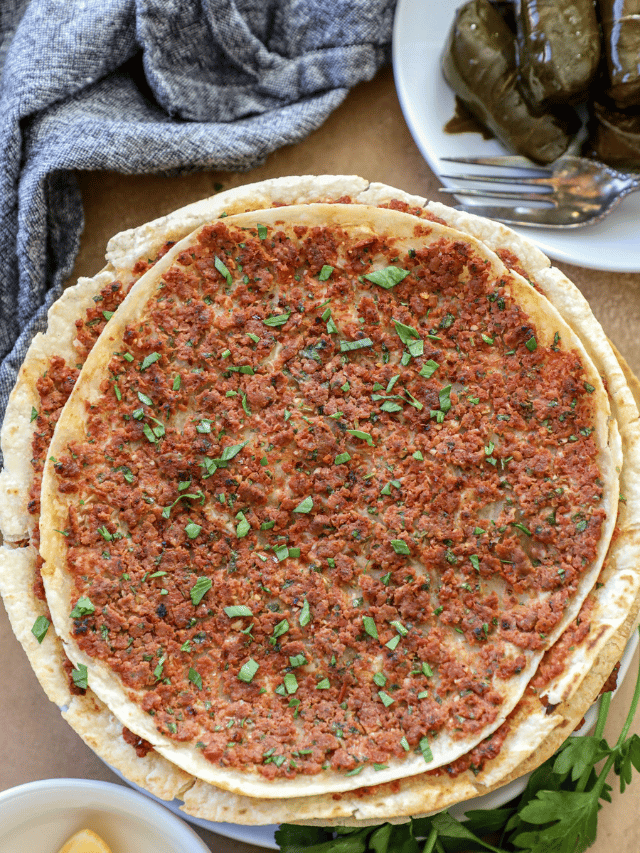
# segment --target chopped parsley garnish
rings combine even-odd
[[[380,493],[383,495],[391,495],[391,488],[399,489],[401,485],[399,480],[394,479],[390,481],[382,488]]]
[[[189,539],[195,539],[199,534],[202,528],[200,525],[190,520],[184,529],[186,534]]]
[[[368,274],[364,275],[365,279],[374,283],[385,289],[391,289],[409,275],[409,271],[395,266],[388,266],[388,267],[374,271]]]
[[[322,689],[330,689],[330,683],[329,679],[325,677],[318,682],[315,689],[319,690]]]
[[[314,506],[312,496],[308,496],[303,499],[293,511],[295,513],[307,514],[312,510]]]
[[[85,596],[81,596],[76,603],[70,614],[71,618],[80,618],[95,612],[95,607],[89,598]]]
[[[250,523],[246,518],[243,512],[239,512],[235,515],[238,522],[236,529],[236,538],[242,538],[246,536],[250,530]]]
[[[284,684],[287,694],[291,695],[295,693],[298,689],[298,684],[297,679],[294,673],[286,673],[284,676]]]
[[[83,664],[78,664],[71,672],[73,683],[77,688],[85,690],[88,688],[88,673],[87,666]]]
[[[221,259],[215,256],[214,261],[214,265],[217,271],[224,277],[226,281],[228,286],[231,287],[233,283],[232,277],[228,269]]]
[[[190,596],[193,604],[196,606],[201,602],[204,596],[212,587],[212,582],[209,578],[201,576],[196,581],[190,592]]]
[[[299,625],[304,628],[311,620],[311,616],[310,607],[308,601],[305,599],[298,618]]]
[[[532,335],[525,343],[526,348],[531,352],[534,352],[537,348],[537,342],[535,336]]]
[[[39,615],[36,619],[31,629],[31,631],[38,642],[41,644],[50,626],[50,621],[43,615]]]
[[[244,617],[253,615],[252,610],[246,605],[232,605],[224,607],[224,611],[227,616],[231,618],[238,617]]]
[[[363,625],[365,632],[374,639],[378,640],[379,638],[377,627],[373,618],[366,615],[362,617]]]
[[[394,703],[394,699],[390,696],[384,691],[378,691],[378,695],[384,706],[387,707]]]
[[[450,410],[452,403],[451,405],[450,395],[452,387],[451,384],[443,387],[439,393],[439,401],[440,409],[444,414]]]
[[[373,346],[373,342],[370,338],[366,337],[361,339],[353,341],[340,341],[340,351],[343,352],[355,351]]]
[[[424,377],[425,379],[429,379],[436,371],[440,366],[437,361],[435,361],[431,358],[424,363],[420,369],[419,375]]]
[[[424,758],[425,762],[429,763],[433,760],[433,756],[432,752],[430,748],[429,742],[427,736],[420,739],[419,745],[420,751]]]
[[[370,446],[373,446],[373,440],[370,434],[356,429],[349,429],[345,431],[348,432],[347,433],[363,440]]]
[[[192,667],[190,667],[188,673],[188,680],[196,686],[200,691],[202,688],[202,678],[200,674]]]
[[[36,407],[32,407],[30,419],[30,422],[33,422],[38,416],[38,411],[34,408]]]
[[[337,455],[334,460],[334,464],[342,464],[347,462],[351,459],[351,455],[347,452],[342,453]]]
[[[238,679],[246,683],[251,683],[259,668],[259,664],[251,658],[241,667],[241,668],[238,674]]]
[[[267,238],[268,233],[268,229],[266,225],[262,224],[257,224],[257,232],[259,239],[263,240]]]
[[[262,321],[266,326],[273,327],[278,327],[284,325],[288,320],[292,312],[288,312],[280,315],[274,315],[263,319]]]
[[[322,267],[317,277],[319,281],[324,281],[328,280],[332,273],[335,267],[326,264],[322,266]]]
[[[152,352],[144,358],[141,364],[140,369],[141,371],[145,370],[154,363],[160,360],[160,354],[156,352]]]
[[[410,550],[407,544],[404,540],[398,539],[391,539],[390,542],[391,545],[396,554],[406,555],[410,555]]]

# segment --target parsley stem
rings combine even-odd
[[[436,827],[432,827],[423,849],[422,853],[431,853],[434,849],[438,834]]]
[[[594,733],[594,737],[598,739],[602,739],[610,705],[612,696],[612,692],[606,692],[601,698],[600,706],[596,726]]]
[[[634,717],[640,698],[640,667],[639,670],[633,696],[626,720],[618,738],[616,745],[609,756],[597,779],[593,791],[600,798],[607,777],[616,759],[619,749],[625,742]],[[610,702],[610,694],[604,694],[609,696]]]
[[[626,720],[617,742],[616,746],[618,747],[627,739],[628,733],[634,718],[640,698],[640,667],[639,670],[632,700]],[[640,634],[640,628],[638,630]]]

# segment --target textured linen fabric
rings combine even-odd
[[[297,142],[320,125],[356,83],[370,79],[389,58],[395,0],[0,0],[0,422],[30,339],[46,326],[46,311],[71,273],[83,225],[83,212],[74,170],[113,170],[125,173],[174,173],[203,169],[242,170],[254,167],[280,146]]]

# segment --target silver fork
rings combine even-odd
[[[495,184],[524,185],[529,190],[472,188],[461,186],[441,187],[440,192],[469,197],[481,197],[510,200],[516,204],[499,206],[459,203],[455,208],[510,224],[552,228],[575,228],[600,221],[612,211],[626,195],[640,188],[640,175],[625,174],[594,160],[566,155],[548,166],[540,166],[523,157],[506,155],[491,157],[442,157],[444,161],[510,169],[510,174],[472,174],[440,175],[447,179]]]

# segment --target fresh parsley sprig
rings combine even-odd
[[[612,693],[602,695],[595,731],[591,736],[570,736],[559,750],[532,773],[522,794],[501,808],[488,810],[472,810],[466,813],[467,820],[460,822],[446,812],[396,825],[386,824],[361,828],[326,828],[283,824],[275,834],[282,853],[464,853],[490,851],[494,853],[582,853],[595,842],[600,801],[610,802],[611,787],[606,781],[612,769],[619,778],[620,791],[624,792],[631,779],[633,767],[640,773],[640,735],[628,736],[640,697],[640,670],[631,704],[624,726],[615,744],[611,747],[603,736]],[[599,771],[596,767],[601,761],[605,762]]]

